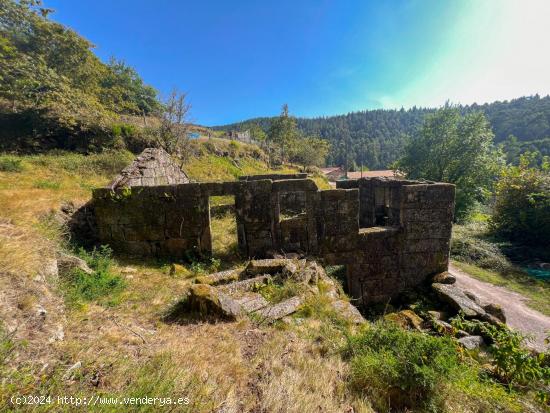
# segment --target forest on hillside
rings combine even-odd
[[[400,157],[407,141],[414,137],[427,114],[433,113],[435,109],[414,107],[407,110],[369,110],[354,112],[344,115],[313,118],[297,118],[297,126],[303,134],[308,136],[315,135],[331,142],[331,150],[327,160],[327,164],[340,165],[347,163],[353,168],[362,164],[372,169],[385,168]],[[511,100],[480,105],[457,106],[463,114],[479,111],[483,112],[489,121],[495,136],[494,142],[502,145],[510,160],[517,163],[520,153],[527,151],[538,151],[543,155],[550,155],[550,96],[535,95]],[[263,117],[213,128],[220,130],[246,130],[258,124],[263,130],[268,130],[272,118]]]

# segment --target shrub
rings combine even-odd
[[[550,385],[550,368],[547,364],[550,360],[549,355],[543,353],[535,355],[524,347],[525,337],[503,325],[497,326],[475,320],[469,321],[460,316],[451,321],[453,326],[474,334],[481,334],[491,343],[490,351],[493,358],[494,372],[499,381],[512,387],[522,387],[537,391],[543,400],[549,400],[544,388]]]
[[[3,172],[21,172],[23,171],[23,167],[20,159],[18,159],[11,157],[0,157],[0,171]]]
[[[458,356],[455,345],[449,338],[438,338],[415,332],[405,331],[396,326],[389,324],[378,323],[370,328],[350,338],[345,353],[351,357],[351,383],[355,389],[368,395],[373,402],[375,408],[383,411],[416,408],[436,409],[443,399],[444,386],[452,377],[458,365]]]
[[[519,166],[510,166],[503,171],[496,187],[496,202],[493,216],[489,222],[494,232],[511,240],[526,242],[530,244],[550,245],[550,163],[547,157],[541,167],[530,167],[536,154],[526,153],[520,157]]]

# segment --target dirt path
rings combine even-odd
[[[454,266],[450,263],[449,270],[457,279],[457,285],[465,290],[473,293],[481,300],[482,304],[493,303],[500,305],[504,309],[507,319],[507,324],[514,329],[521,332],[526,335],[534,336],[533,340],[528,343],[530,347],[540,350],[544,350],[547,346],[544,341],[550,329],[550,317],[544,315],[526,305],[528,299],[519,293],[508,290],[504,287],[496,286],[486,282],[480,281]]]

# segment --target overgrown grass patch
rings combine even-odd
[[[344,352],[349,357],[351,366],[351,384],[353,389],[368,396],[375,408],[384,411],[394,410],[421,409],[436,411],[441,409],[446,393],[446,384],[452,381],[459,367],[459,359],[455,344],[449,338],[438,338],[416,332],[407,331],[393,325],[378,322],[356,335],[351,336]]]
[[[22,160],[15,157],[9,156],[0,156],[0,172],[22,172],[23,170]]]
[[[90,302],[95,301],[102,305],[113,306],[119,303],[120,294],[124,289],[126,285],[124,279],[110,272],[111,268],[112,260],[111,256],[112,252],[108,246],[103,246],[98,249],[94,248],[90,253],[81,248],[78,253],[88,264],[94,270],[94,274],[88,274],[79,269],[76,269],[64,277],[61,283],[67,303],[71,306],[77,307],[86,302]]]

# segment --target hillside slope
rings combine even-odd
[[[355,112],[343,115],[314,118],[297,118],[297,123],[300,130],[307,135],[316,135],[328,140],[333,144],[327,163],[337,165],[343,163],[347,151],[351,154],[352,159],[358,164],[362,163],[373,169],[383,169],[398,158],[407,138],[413,135],[422,122],[425,115],[435,110],[430,108],[414,108],[407,110],[370,110]],[[550,96],[541,97],[537,95],[482,105],[459,106],[463,113],[478,110],[484,112],[490,122],[495,135],[495,142],[500,143],[506,140],[510,135],[514,135],[526,149],[536,149],[546,154],[550,154],[550,142],[546,138],[550,137]],[[268,129],[271,118],[263,117],[232,124],[214,127],[217,130],[245,130],[253,123],[259,124],[264,130]],[[349,148],[344,144],[348,135],[351,141]]]

